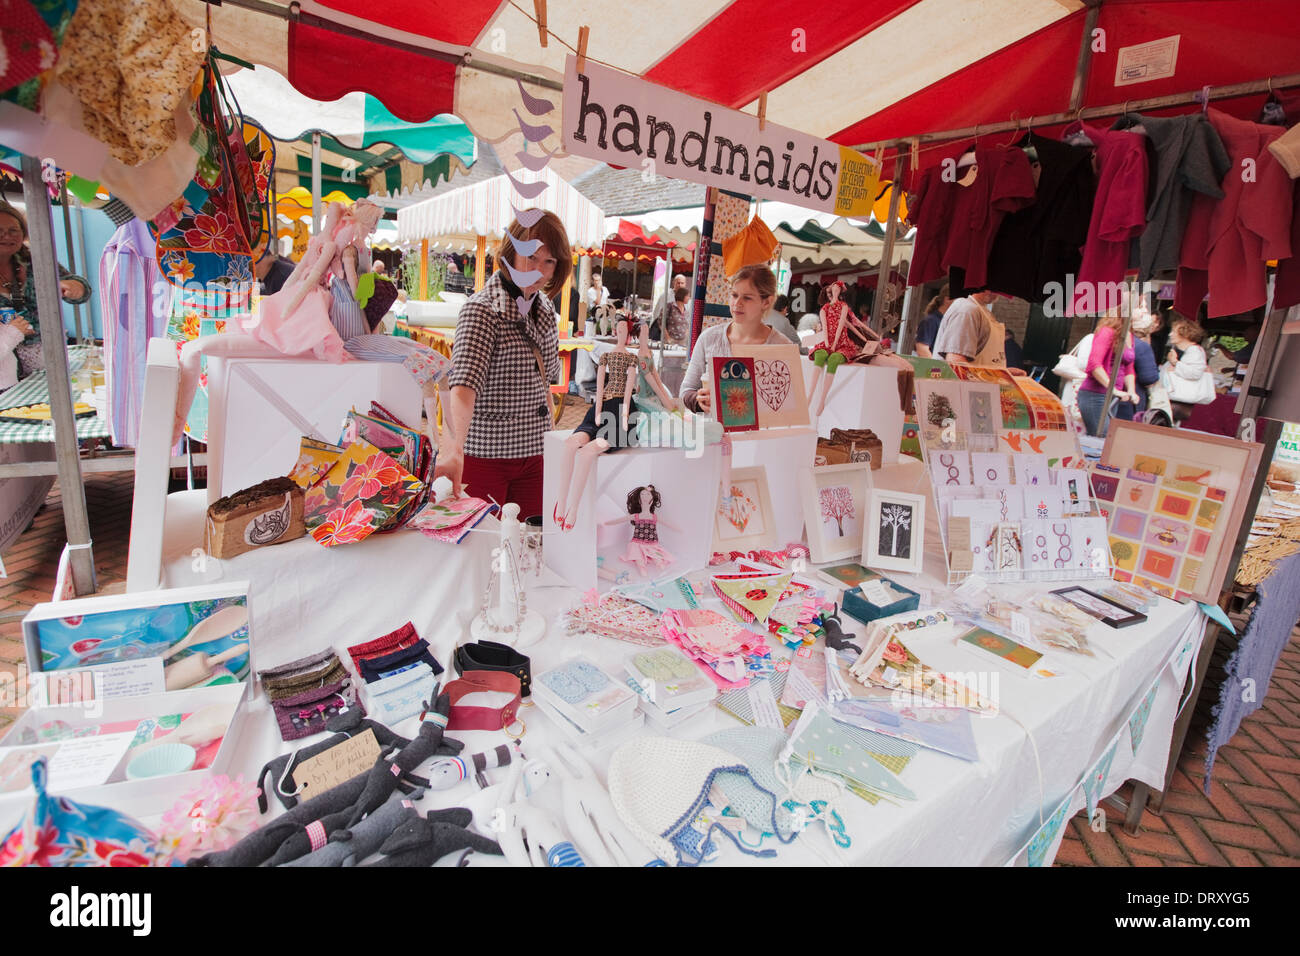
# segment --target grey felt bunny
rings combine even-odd
[[[366,866],[379,867],[428,867],[444,856],[462,848],[500,856],[503,852],[497,843],[465,829],[470,819],[470,811],[457,808],[462,815],[450,820],[435,813],[406,820],[380,846],[381,859]]]
[[[336,831],[330,835],[329,842],[322,848],[282,864],[289,867],[334,867],[354,865],[378,850],[385,840],[402,825],[420,814],[411,803],[424,795],[422,791],[409,796],[396,792],[378,809],[355,827]]]

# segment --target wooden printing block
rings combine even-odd
[[[205,526],[205,549],[214,557],[221,559],[232,557],[253,549],[294,540],[306,533],[303,514],[305,493],[302,488],[288,477],[272,479],[220,499],[209,506]]]

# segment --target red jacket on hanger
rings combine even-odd
[[[1266,147],[1285,130],[1235,118],[1213,108],[1208,110],[1209,121],[1220,134],[1232,164],[1222,184],[1224,198],[1217,201],[1203,194],[1194,198],[1182,247],[1174,306],[1184,316],[1195,317],[1201,300],[1209,293],[1208,316],[1217,317],[1250,311],[1266,304],[1266,260],[1290,258],[1294,183]]]

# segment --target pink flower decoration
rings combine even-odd
[[[370,456],[350,473],[340,490],[340,496],[345,499],[353,498],[368,499],[379,493],[384,486],[400,482],[401,470],[393,460],[383,453],[377,453]]]
[[[194,217],[194,227],[184,231],[185,242],[192,248],[212,252],[239,252],[241,246],[239,234],[234,224],[223,211],[212,215],[200,214]]]
[[[345,508],[337,508],[330,512],[323,523],[311,532],[314,539],[326,547],[355,542],[365,538],[372,530],[373,513],[364,507],[360,500],[354,500]]]

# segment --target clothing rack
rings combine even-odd
[[[1144,99],[1127,100],[1122,103],[1030,117],[1026,120],[1018,119],[991,124],[870,142],[849,147],[861,152],[872,152],[878,149],[909,148],[914,144],[945,142],[1019,130],[1028,131],[1034,127],[1053,126],[1078,120],[1121,115],[1128,112],[1201,104],[1202,90],[1191,92]],[[1208,88],[1208,100],[1229,99],[1293,87],[1300,87],[1300,72],[1251,82]]]

